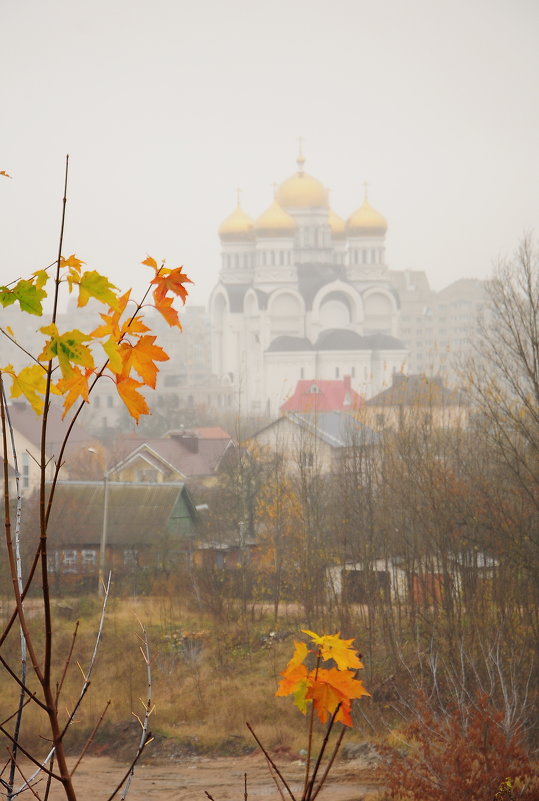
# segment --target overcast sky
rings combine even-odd
[[[195,283],[192,301],[205,304],[219,269],[218,225],[235,205],[235,187],[242,187],[242,206],[257,217],[271,202],[273,185],[294,173],[298,136],[305,137],[306,170],[331,188],[331,205],[345,219],[362,203],[364,181],[368,181],[370,202],[388,218],[387,257],[391,269],[424,269],[435,289],[463,276],[487,277],[496,258],[511,254],[524,231],[537,229],[539,217],[539,3],[535,0],[378,0],[151,0],[0,0],[0,164],[14,179],[0,179],[0,281],[23,275],[52,261],[56,255],[65,153],[71,158],[65,254],[73,252],[122,286],[142,287],[147,268],[138,265],[148,253],[174,267],[183,263]]]

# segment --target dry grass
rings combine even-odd
[[[288,699],[276,698],[274,694],[279,677],[291,654],[294,635],[299,631],[300,621],[287,620],[284,640],[268,643],[263,640],[275,627],[264,609],[256,621],[242,622],[241,618],[217,625],[209,616],[191,611],[177,599],[152,597],[134,600],[114,599],[110,604],[92,684],[69,737],[73,747],[82,743],[110,699],[105,731],[118,733],[117,724],[134,720],[133,713],[141,715],[146,697],[146,667],[140,651],[140,620],[146,628],[150,642],[155,710],[152,716],[152,732],[185,742],[202,751],[245,749],[254,744],[244,722],[249,721],[268,748],[285,746],[296,752],[305,745],[306,724]],[[66,715],[76,702],[83,679],[77,661],[84,671],[90,660],[101,611],[95,598],[81,598],[54,606],[55,672],[60,677],[70,645],[76,618],[80,621],[73,662],[68,672],[63,695]],[[25,718],[24,741],[35,744],[44,730],[42,716],[33,709]],[[0,684],[3,711],[13,709],[17,699],[17,688],[3,673]],[[17,662],[18,635],[14,634],[5,648],[12,664]],[[32,621],[39,642],[39,613],[37,609]]]

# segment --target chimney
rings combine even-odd
[[[172,432],[171,436],[177,439],[192,453],[198,453],[199,449],[199,441],[198,437],[196,433],[192,431],[181,431],[179,432]]]

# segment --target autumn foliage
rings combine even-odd
[[[295,651],[282,676],[276,695],[281,696],[293,695],[295,704],[304,715],[311,702],[321,723],[326,723],[329,716],[335,716],[335,720],[352,727],[351,708],[353,699],[369,695],[361,681],[355,678],[356,670],[364,668],[357,653],[352,647],[353,639],[345,640],[338,635],[320,635],[308,630],[302,631],[310,637],[315,647],[314,652],[316,663],[312,670],[306,666],[305,661],[312,652],[304,642],[295,642]],[[337,665],[323,668],[323,664],[332,659]]]
[[[464,709],[458,704],[444,710],[435,710],[425,695],[417,695],[415,717],[392,736],[392,748],[386,751],[387,761],[381,769],[381,777],[388,789],[382,801],[461,801],[492,801],[496,799],[520,799],[524,801],[536,801],[539,797],[539,781],[521,733],[504,727],[504,713],[495,707],[489,695],[477,693],[473,702]]]
[[[88,333],[77,329],[61,332],[54,321],[38,330],[45,337],[42,350],[32,363],[17,373],[9,363],[0,371],[11,378],[11,396],[15,398],[24,396],[39,415],[42,411],[46,392],[63,396],[64,415],[76,401],[88,402],[90,390],[98,378],[105,375],[112,379],[118,393],[131,415],[138,421],[140,415],[150,413],[146,400],[140,391],[144,387],[155,389],[158,363],[169,359],[144,321],[142,312],[148,305],[161,314],[170,326],[181,328],[178,313],[173,304],[178,299],[184,303],[188,292],[184,286],[191,281],[180,268],[170,269],[148,257],[142,263],[154,271],[150,280],[152,303],[131,301],[130,291],[123,294],[103,275],[94,270],[86,270],[84,262],[74,254],[66,258],[60,257],[55,278],[46,268],[36,271],[31,277],[0,288],[0,304],[4,307],[18,303],[22,311],[39,317],[43,315],[43,302],[48,296],[47,288],[52,283],[56,297],[60,284],[66,284],[70,293],[77,293],[77,307],[85,307],[91,298],[103,306],[101,314],[102,324]],[[10,329],[6,333],[14,343],[17,337]]]

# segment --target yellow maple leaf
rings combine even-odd
[[[5,177],[7,178],[11,178],[13,177],[4,170],[0,170],[0,175]]]
[[[352,646],[354,639],[345,640],[340,637],[340,634],[320,636],[313,632],[308,630],[301,630],[318,646],[323,660],[333,659],[340,670],[364,668],[359,658],[357,652]]]
[[[47,376],[46,370],[38,364],[34,364],[24,368],[17,374],[13,369],[13,365],[10,364],[5,367],[1,368],[1,372],[6,373],[12,378],[12,383],[10,395],[14,398],[24,396],[38,415],[43,412],[44,404],[43,396],[46,392]],[[51,383],[51,392],[58,395],[58,390]]]
[[[82,266],[87,263],[75,257],[75,254],[71,254],[67,259],[61,258],[60,261],[60,266],[61,268],[65,267],[70,268],[76,272],[80,274]]]
[[[150,414],[150,410],[144,397],[137,389],[145,385],[129,377],[118,377],[116,384],[118,393],[123,401],[132,417],[134,417],[137,422],[141,414]]]
[[[123,363],[121,355],[120,346],[116,340],[111,337],[105,342],[101,344],[107,356],[108,362],[108,366],[112,372],[118,375],[122,373],[123,369]]]

